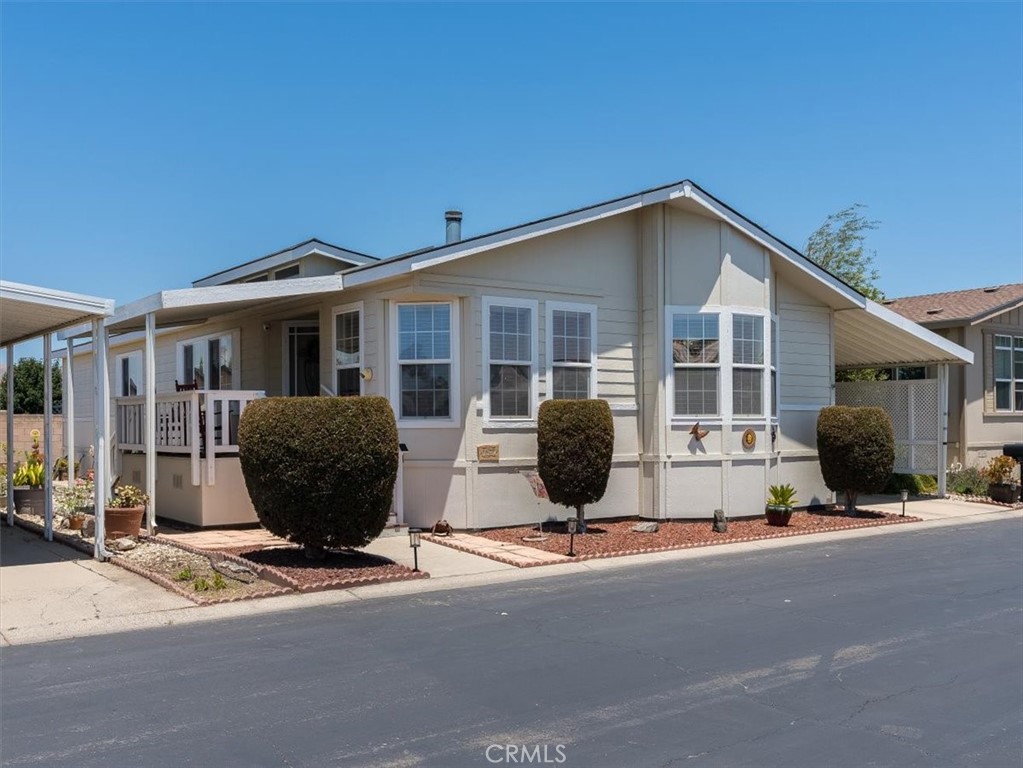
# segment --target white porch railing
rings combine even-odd
[[[238,452],[237,435],[240,415],[247,405],[254,400],[265,396],[265,392],[246,390],[195,390],[156,395],[156,451],[164,453],[186,454],[191,456],[192,485],[200,485],[202,481],[202,462],[206,463],[206,483],[211,485],[215,484],[215,459],[218,454],[229,454]],[[145,396],[115,397],[117,446],[123,451],[145,451]]]

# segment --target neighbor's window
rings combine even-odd
[[[596,397],[596,307],[592,305],[579,305],[548,302],[547,308],[548,340],[548,362],[549,396],[553,399],[587,399]]]
[[[530,419],[533,415],[536,351],[535,334],[537,305],[536,301],[504,299],[492,299],[484,298],[484,338],[486,343],[485,372],[488,380],[487,399],[487,417],[497,419]]]
[[[1023,337],[1015,337],[1007,335],[994,335],[994,357],[993,362],[995,409],[999,411],[1010,411],[1023,412]]]
[[[185,341],[178,344],[179,356],[179,381],[184,384],[195,384],[200,389],[233,389],[236,385],[236,361],[233,354],[233,334],[226,334]]]
[[[756,315],[733,314],[732,319],[732,411],[733,415],[752,416],[760,416],[764,414],[764,398],[763,391],[765,362],[764,353],[764,317]]]
[[[300,264],[296,264],[280,269],[274,272],[274,280],[281,280],[298,277],[300,274]]]
[[[118,396],[137,396],[143,393],[143,359],[141,350],[117,356],[116,364]]]
[[[674,415],[689,415],[706,416],[719,414],[720,340],[720,318],[718,314],[704,313],[678,313],[672,315],[672,325],[671,348],[674,378]]]
[[[452,303],[410,303],[397,305],[397,313],[400,419],[450,419],[452,415],[452,381],[453,359],[452,328]]]
[[[361,364],[361,308],[336,310],[334,315],[335,382],[337,396],[361,395],[362,391]]]

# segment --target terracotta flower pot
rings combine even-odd
[[[23,514],[31,514],[41,516],[45,514],[45,488],[21,487],[15,487],[14,492],[14,501],[16,512]]]
[[[792,507],[777,505],[766,505],[765,512],[768,525],[782,527],[788,525],[792,514]]]
[[[106,538],[118,538],[126,536],[138,536],[142,525],[142,520],[146,507],[117,508],[106,507],[104,517],[104,530]]]
[[[70,530],[82,530],[84,523],[84,517],[72,517],[68,519],[68,526]]]

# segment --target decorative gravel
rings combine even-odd
[[[889,514],[875,511],[860,510],[858,517],[849,517],[840,512],[795,512],[786,527],[769,526],[763,518],[729,521],[727,533],[717,533],[712,530],[712,521],[659,521],[659,530],[654,533],[640,533],[630,530],[639,520],[596,521],[589,524],[587,534],[575,534],[574,548],[577,558],[614,556],[753,540],[919,521],[919,518]],[[547,538],[543,541],[523,540],[538,535],[537,525],[485,530],[474,535],[497,541],[567,555],[570,538],[563,523],[544,524],[543,531]],[[444,539],[434,538],[437,543],[444,543]]]
[[[219,588],[214,585],[217,572],[209,555],[186,550],[170,544],[142,539],[134,549],[113,553],[110,561],[147,578],[199,604],[226,602],[283,594],[292,590],[287,587],[258,576],[249,584],[221,574]],[[213,555],[218,561],[223,558]]]
[[[428,572],[414,571],[387,558],[353,550],[327,551],[321,560],[309,560],[300,547],[287,546],[268,548],[225,548],[218,551],[235,555],[259,568],[260,572],[277,578],[299,592],[310,592],[408,580],[428,577]]]

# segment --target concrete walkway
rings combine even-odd
[[[94,561],[62,544],[46,542],[22,529],[3,526],[0,537],[0,645],[22,644],[186,623],[210,621],[324,605],[336,605],[381,597],[426,595],[434,591],[491,584],[557,578],[577,573],[610,571],[660,563],[711,558],[745,552],[826,544],[857,538],[911,532],[939,527],[975,524],[990,520],[1023,519],[1023,511],[967,502],[925,499],[908,501],[906,512],[925,521],[903,526],[885,526],[613,558],[564,563],[555,568],[520,568],[422,540],[418,563],[432,578],[308,594],[293,594],[264,599],[200,607],[114,565]],[[384,534],[366,549],[411,567],[413,560],[407,534]],[[860,506],[899,513],[901,504],[896,497],[865,498]],[[218,542],[231,547],[242,535],[266,537],[265,532],[235,531],[201,532],[218,538]]]

